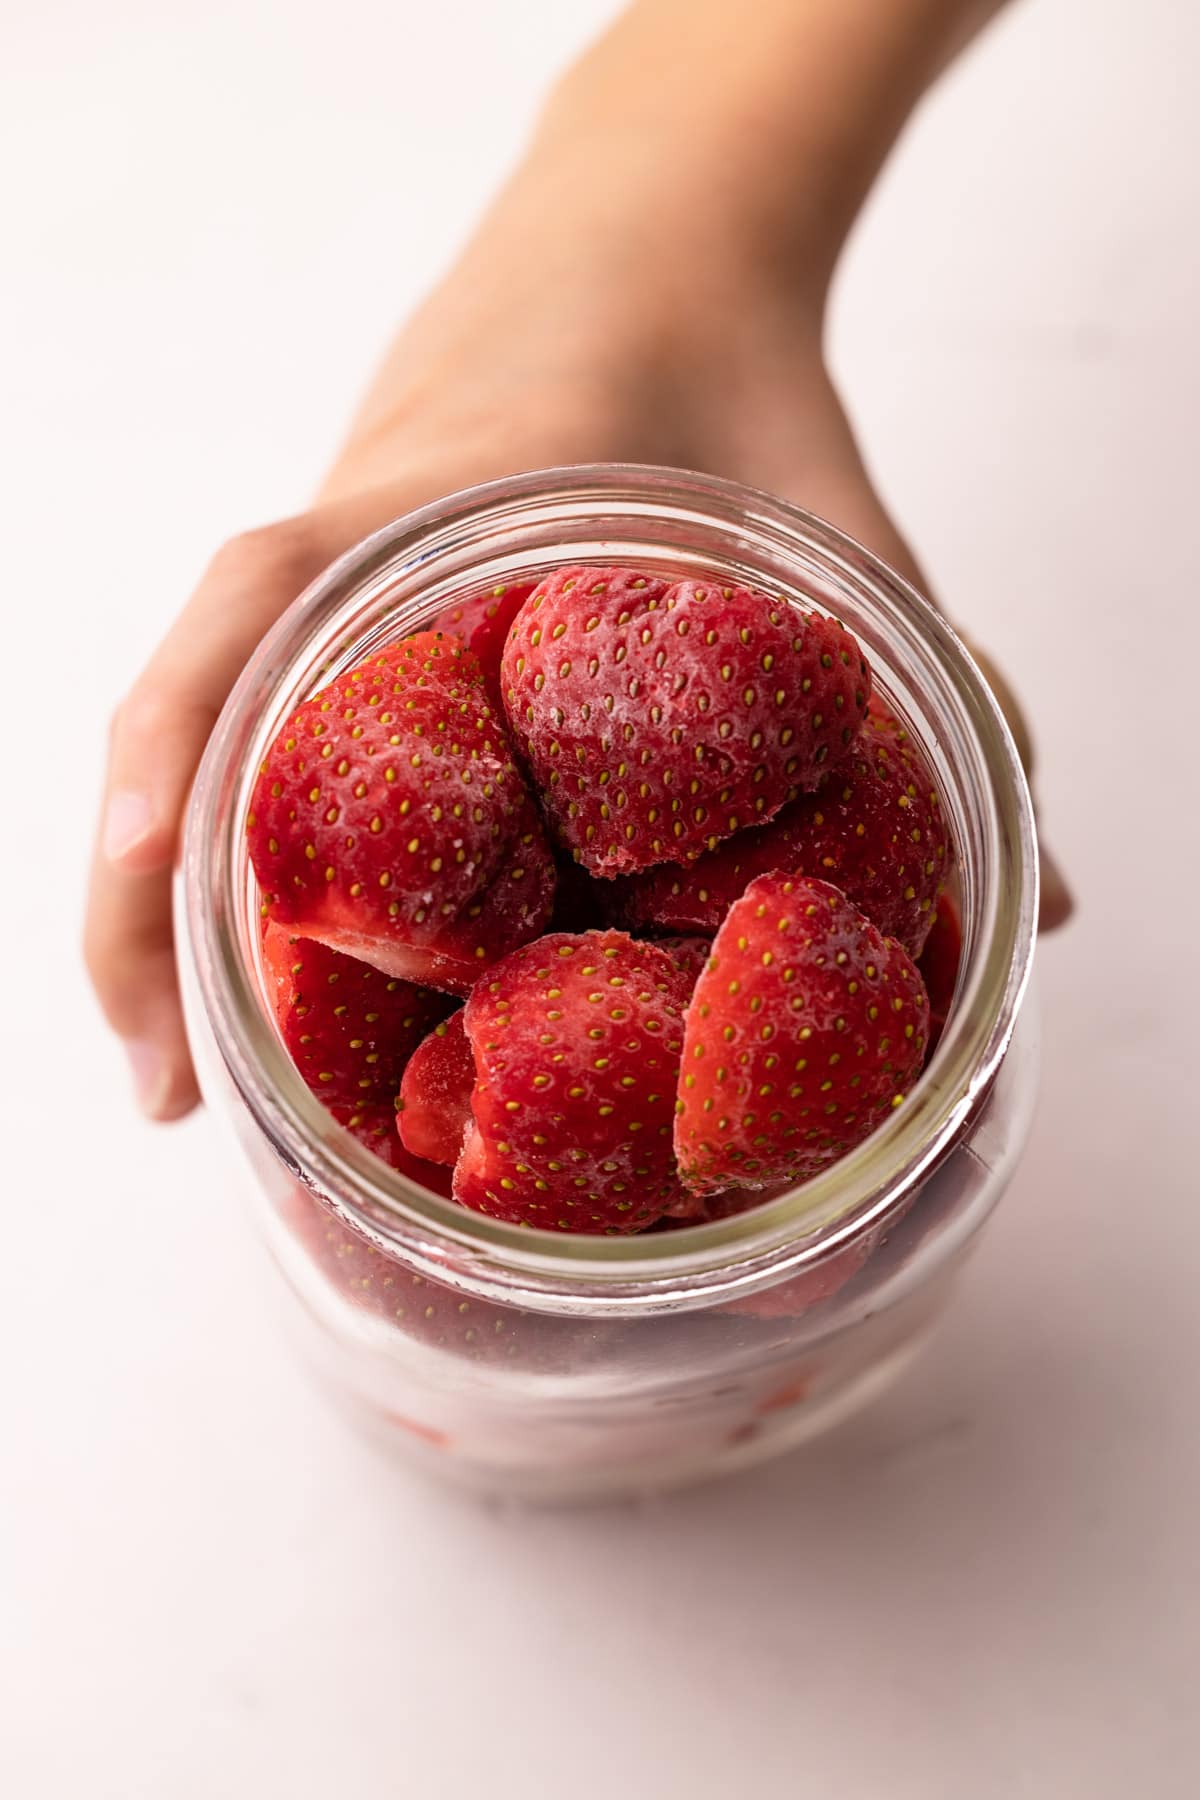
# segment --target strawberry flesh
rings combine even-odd
[[[815,794],[799,797],[767,825],[737,834],[687,867],[664,865],[618,882],[612,915],[633,930],[715,933],[730,906],[756,877],[776,869],[833,882],[886,935],[898,939],[913,957],[918,956],[933,923],[937,894],[949,861],[948,839],[936,785],[910,733],[874,699],[862,733]]]
[[[870,672],[855,639],[834,621],[742,587],[701,580],[670,581],[624,569],[579,566],[558,571],[540,584],[518,614],[505,646],[501,675],[509,720],[559,841],[590,871],[612,877],[666,861],[690,862],[745,826],[767,821],[798,794],[815,788],[830,765],[845,753],[860,729],[870,694]]]
[[[475,1078],[474,1056],[465,1034],[462,1009],[438,1025],[412,1053],[400,1083],[399,1134],[408,1151],[437,1163],[453,1166],[458,1158],[471,1118],[471,1095]]]
[[[442,1165],[412,1153],[402,1142],[397,1130],[397,1114],[393,1103],[368,1105],[340,1102],[327,1107],[334,1119],[397,1173],[447,1199],[452,1198],[449,1171]]]
[[[537,816],[512,760],[505,733],[488,700],[478,662],[457,640],[426,632],[390,646],[367,664],[344,675],[300,707],[271,748],[256,782],[248,825],[249,849],[268,918],[398,976],[462,993],[488,963],[541,930],[552,905],[553,867]]]
[[[731,907],[714,942],[709,965],[696,984],[687,1017],[675,1134],[677,1158],[684,1184],[702,1195],[735,1185],[752,1188],[805,1180],[856,1146],[881,1124],[908,1091],[921,1068],[929,1027],[929,1003],[920,975],[901,945],[883,936],[837,889],[822,881],[773,873],[759,877]]]
[[[463,1021],[474,1055],[473,1121],[455,1170],[454,1194],[465,1206],[510,1222],[579,1233],[626,1233],[642,1229],[676,1207],[691,1210],[676,1178],[672,1148],[672,1122],[683,1022],[691,981],[666,952],[616,932],[553,933],[505,958],[472,992]]]
[[[483,592],[452,603],[435,620],[431,629],[458,636],[478,660],[489,695],[498,714],[503,717],[501,694],[501,661],[505,640],[515,617],[536,586],[531,582],[498,585]]]

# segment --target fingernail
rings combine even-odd
[[[154,814],[148,797],[140,791],[116,791],[109,800],[103,830],[103,848],[105,856],[111,861],[118,861],[148,834],[154,824]]]
[[[158,1118],[164,1109],[170,1085],[170,1076],[165,1059],[157,1047],[150,1041],[126,1041],[125,1048],[132,1071],[137,1101],[142,1110],[149,1118]]]

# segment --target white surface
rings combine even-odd
[[[539,1516],[486,1510],[382,1469],[312,1398],[261,1313],[256,1268],[203,1118],[166,1134],[138,1125],[75,965],[80,887],[104,718],[220,537],[303,503],[385,332],[462,232],[547,73],[609,8],[599,0],[503,6],[227,1],[207,6],[59,3],[5,8],[0,83],[4,619],[11,632],[4,818],[6,1217],[0,1257],[3,1542],[0,1785],[19,1800],[317,1800],[317,1796],[753,1795],[894,1800],[1192,1796],[1200,1783],[1197,1376],[1200,1360],[1195,740],[1185,715],[1199,641],[1197,534],[1197,12],[1175,0],[1039,0],[1008,19],[928,105],[880,190],[843,276],[836,359],[880,477],[945,596],[1021,677],[1041,732],[1046,819],[1083,902],[1077,924],[1043,953],[1044,1107],[1029,1156],[938,1345],[891,1400],[803,1458],[653,1510]]]

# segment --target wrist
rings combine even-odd
[[[550,190],[559,202],[559,216],[569,233],[596,232],[601,242],[621,239],[644,258],[646,275],[669,270],[699,305],[712,285],[743,284],[787,290],[795,307],[819,322],[848,221],[828,203],[826,171],[817,162],[785,172],[742,129],[737,116],[710,116],[703,124],[642,99],[637,82],[626,86],[620,68],[585,61],[569,71],[550,96],[518,182],[529,182],[543,204]]]
[[[670,249],[731,256],[751,268],[785,277],[806,303],[821,306],[842,244],[880,167],[924,90],[1001,0],[754,0],[748,13],[724,0],[636,0],[563,77],[548,100],[532,156],[570,165],[579,181],[608,191],[611,205],[642,212],[649,234]]]
[[[634,119],[610,105],[602,84],[593,86],[582,69],[576,82],[574,71],[551,96],[525,160],[505,200],[545,222],[589,266],[605,262],[636,284],[644,302],[658,289],[678,299],[680,314],[704,313],[747,293],[772,295],[819,334],[827,292],[843,239],[813,180],[781,185],[777,178],[764,180],[733,134],[712,130],[703,144],[690,143],[675,120],[645,114]]]

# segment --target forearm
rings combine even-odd
[[[572,171],[601,156],[604,184],[624,206],[639,191],[696,236],[697,244],[734,240],[756,255],[788,262],[819,286],[827,280],[841,243],[903,124],[931,81],[1000,6],[1000,0],[719,0],[637,0],[566,75],[550,99],[538,146]]]
[[[503,343],[515,417],[523,410],[517,392],[531,386],[577,410],[582,389],[593,407],[624,404],[622,386],[649,393],[676,419],[701,407],[730,409],[730,392],[751,395],[757,369],[791,355],[817,370],[825,297],[842,242],[881,163],[924,89],[1002,0],[636,0],[559,81],[547,100],[527,153],[449,273],[396,340],[357,418],[349,445],[323,489],[326,498],[363,484],[375,466],[374,443],[402,417],[478,386],[464,379],[482,344]],[[685,451],[669,441],[658,450],[666,461]],[[495,352],[489,351],[487,383],[496,388]],[[693,370],[709,371],[698,389]]]

